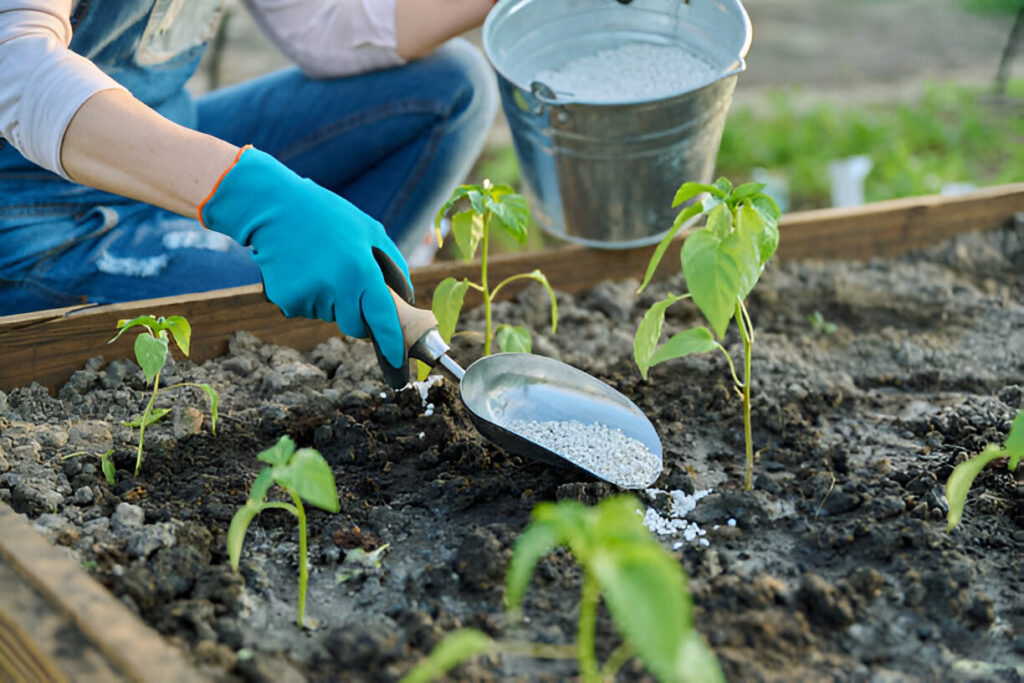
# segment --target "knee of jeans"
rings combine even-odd
[[[453,118],[466,119],[467,123],[489,128],[497,111],[499,97],[495,75],[488,61],[482,52],[470,42],[457,36],[444,44],[435,51],[434,56],[458,75],[452,107]]]

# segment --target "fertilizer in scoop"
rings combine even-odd
[[[574,59],[556,69],[545,70],[537,73],[535,79],[553,89],[557,95],[568,96],[578,100],[606,103],[660,99],[691,90],[714,80],[719,74],[712,66],[683,48],[649,43],[631,43]]]
[[[633,489],[647,487],[660,474],[661,464],[658,457],[649,451],[644,444],[627,436],[620,429],[613,429],[598,423],[588,425],[576,420],[556,421],[516,420],[506,423],[505,428],[564,457],[568,461],[581,467],[622,488]]]

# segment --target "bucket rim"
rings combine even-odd
[[[732,5],[737,10],[743,26],[743,42],[739,50],[735,61],[720,75],[682,91],[655,98],[637,98],[611,101],[595,100],[583,98],[548,98],[538,94],[535,80],[525,84],[512,78],[496,64],[492,56],[491,41],[492,27],[504,6],[515,3],[533,2],[542,0],[498,0],[486,17],[482,30],[482,42],[485,56],[496,73],[519,90],[528,93],[540,102],[549,106],[583,105],[587,106],[606,107],[633,106],[669,100],[696,92],[716,83],[737,75],[746,70],[746,57],[752,44],[753,27],[748,13],[740,0],[716,0],[721,3]]]

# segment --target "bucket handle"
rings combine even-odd
[[[548,85],[540,81],[531,81],[530,88],[532,96],[540,103],[534,110],[533,114],[540,115],[543,111],[545,107],[553,107],[566,104],[567,100],[559,100],[555,91]],[[561,93],[564,95],[571,95],[571,93]]]

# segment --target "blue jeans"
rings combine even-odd
[[[427,57],[396,68],[341,79],[313,80],[290,68],[196,98],[197,129],[238,145],[250,143],[302,174],[344,197],[381,222],[406,257],[430,236],[433,217],[456,185],[463,181],[483,146],[498,104],[493,74],[480,52],[464,40],[454,39]],[[71,183],[25,162],[10,149],[0,149],[0,316],[86,302],[111,303],[259,283],[261,277],[247,249],[218,233],[203,230],[198,222],[155,207]]]

